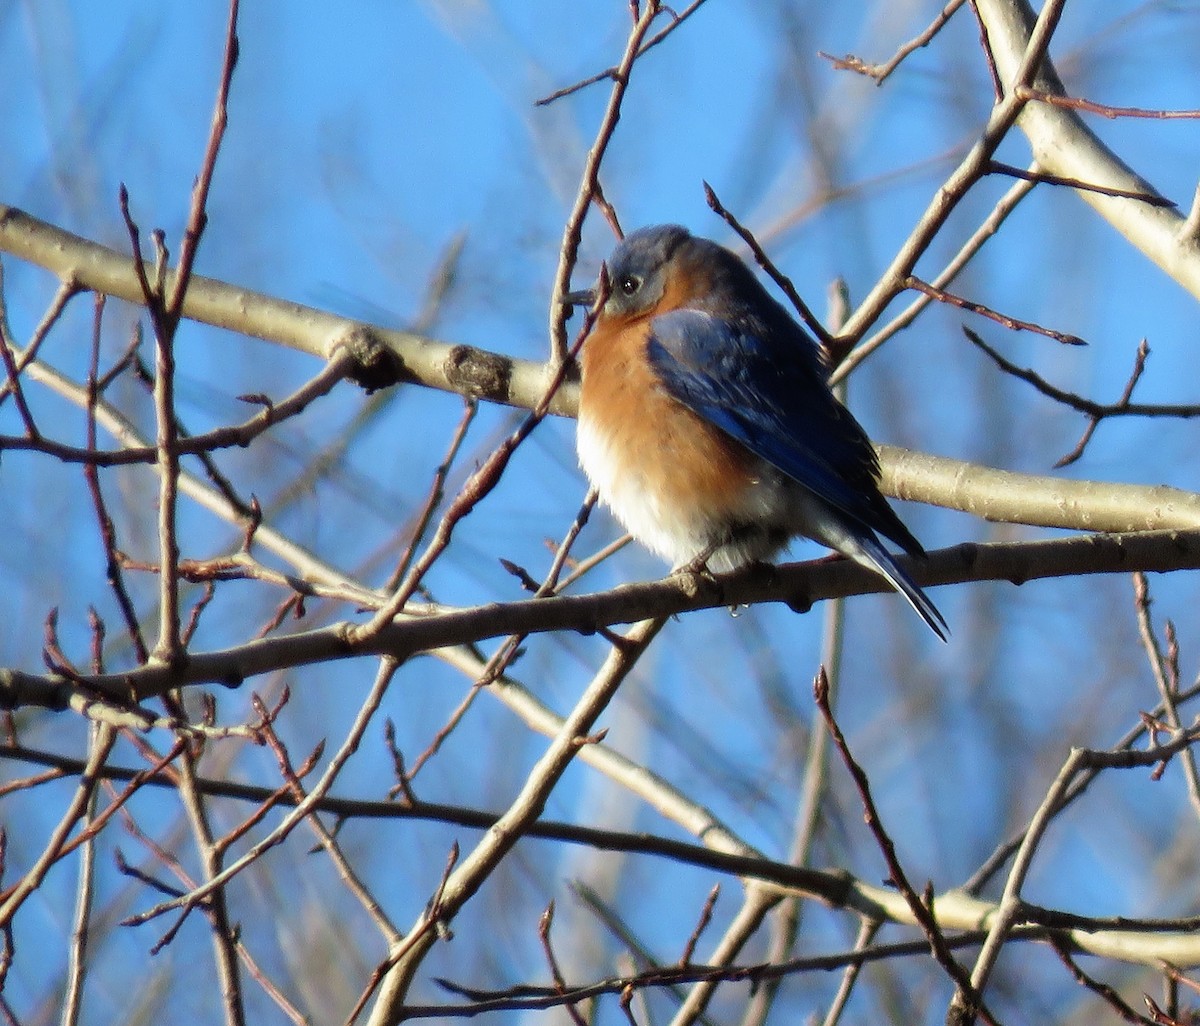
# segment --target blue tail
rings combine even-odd
[[[898,563],[893,555],[873,536],[856,538],[862,556],[851,555],[859,562],[872,568],[885,577],[895,590],[904,596],[912,607],[938,637],[946,642],[949,629],[944,617],[924,592]]]

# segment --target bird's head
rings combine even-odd
[[[677,258],[684,243],[692,239],[688,231],[678,225],[663,225],[643,228],[629,234],[616,248],[600,272],[605,289],[593,288],[570,293],[562,301],[571,306],[593,306],[601,290],[606,297],[600,316],[625,320],[668,309],[675,305],[664,302],[668,294],[680,291],[672,286],[680,267]]]

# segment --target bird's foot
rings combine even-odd
[[[711,580],[715,577],[708,565],[708,561],[716,550],[717,545],[710,545],[703,550],[689,561],[674,567],[672,571],[672,575],[699,575]]]
[[[715,573],[707,564],[718,545],[710,545],[686,563],[679,564],[672,569],[670,576],[686,583],[691,597],[700,597],[702,591],[715,590],[719,601],[723,601],[723,589]]]

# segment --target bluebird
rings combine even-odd
[[[625,237],[602,270],[605,300],[582,350],[577,448],[581,465],[600,497],[634,538],[677,568],[693,567],[724,571],[769,558],[796,536],[811,538],[884,576],[943,641],[948,628],[940,612],[879,539],[883,536],[914,557],[926,553],[878,490],[879,460],[863,428],[831,392],[820,347],[766,291],[750,268],[734,253],[677,225],[645,227]],[[567,295],[566,304],[591,306],[600,292],[593,288]]]

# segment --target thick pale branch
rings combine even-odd
[[[1200,527],[1200,496],[1168,488],[1083,482],[1013,473],[881,445],[884,491],[891,495],[957,509],[990,519],[1065,528],[1116,531]],[[548,365],[504,357],[498,354],[378,329],[379,337],[400,355],[415,380],[430,387],[459,391],[518,406],[533,405],[543,396],[552,371]],[[184,314],[321,355],[330,340],[344,339],[363,329],[354,322],[209,279],[193,277]],[[43,236],[29,258],[78,279],[81,285],[139,300],[137,281],[124,256],[0,206],[0,249],[29,232]],[[98,421],[141,459],[152,451],[124,417],[102,402],[97,408]],[[84,406],[85,390],[36,360],[27,369],[25,374]],[[576,412],[578,388],[569,381],[554,394],[549,412],[569,416]],[[465,368],[494,368],[493,384],[505,382],[503,389],[466,387],[459,373]],[[184,475],[180,488],[217,513],[211,496],[203,495]],[[48,259],[50,253],[67,253],[60,266]],[[91,273],[92,266],[103,267],[105,273]]]
[[[1200,528],[1200,494],[1164,486],[1144,486],[1069,479],[1007,471],[890,446],[880,446],[883,491],[892,496],[954,509],[991,521],[1017,523],[1045,527],[1108,532],[1132,532],[1172,528],[1185,529]]]
[[[1012,473],[881,445],[884,491],[894,496],[954,508],[993,520],[1078,529],[1124,531],[1200,527],[1200,497],[1174,489],[1071,481]],[[346,340],[376,338],[400,359],[410,379],[423,385],[523,407],[532,407],[542,398],[553,370],[549,365],[506,357],[496,353],[375,328],[210,279],[193,277],[184,308],[184,315],[329,358],[343,345],[360,361],[362,353]],[[0,246],[84,286],[140,303],[142,297],[128,257],[35,220],[13,208],[0,206]],[[25,373],[82,404],[84,391],[36,360]],[[549,412],[570,417],[576,412],[578,388],[569,381],[554,394]],[[100,421],[129,447],[146,447],[117,415]]]
[[[1040,171],[1106,188],[1158,195],[1152,186],[1102,143],[1076,110],[1054,104],[1031,100],[1025,104],[1016,123],[1028,140]],[[1128,199],[1113,198],[1090,189],[1080,189],[1077,194],[1144,254],[1193,295],[1200,299],[1200,240],[1184,230],[1185,218],[1175,210]],[[1034,14],[1026,0],[977,0],[976,7],[985,27],[997,68],[1005,84],[1012,81],[1028,45]],[[1049,60],[1045,61],[1032,84],[1035,91],[1064,96],[1066,90]]]
[[[374,388],[406,380],[478,398],[529,408],[545,394],[550,372],[542,363],[511,359],[467,346],[448,343],[415,334],[371,326],[210,278],[191,276],[181,316],[296,349],[327,360],[340,348],[348,349],[360,365],[359,377]],[[129,255],[95,243],[34,218],[15,207],[0,205],[0,249],[55,273],[62,280],[140,305],[144,299]],[[570,413],[574,407],[562,394],[549,411],[556,414]],[[174,270],[166,274],[168,289],[174,285]]]

